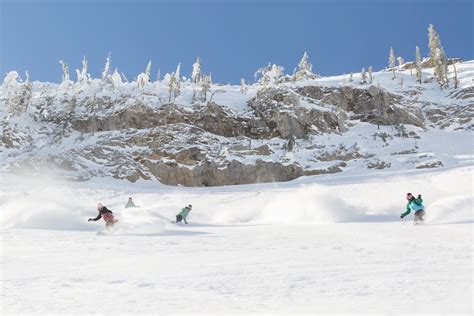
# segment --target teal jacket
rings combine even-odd
[[[403,217],[407,216],[412,211],[416,213],[416,212],[424,210],[423,201],[420,194],[418,197],[411,200],[407,203],[406,207],[406,211],[402,214],[400,215]]]
[[[182,219],[186,219],[186,218],[188,215],[190,211],[190,209],[186,207],[185,208],[184,207],[178,215],[180,215],[184,218]]]

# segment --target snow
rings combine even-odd
[[[339,313],[364,314],[415,313],[472,314],[473,205],[473,165],[468,165],[432,170],[417,170],[355,174],[346,173],[302,178],[286,183],[262,184],[207,188],[172,187],[143,181],[133,184],[101,178],[82,183],[69,183],[49,178],[28,179],[2,175],[0,192],[1,224],[2,313],[76,313],[126,314],[155,313]],[[400,221],[399,215],[404,209],[406,192],[423,195],[427,212],[427,222],[423,225],[412,225],[412,215]],[[114,211],[119,221],[114,231],[105,233],[103,222],[88,223],[86,219],[96,215],[95,204],[101,202]],[[188,226],[169,223],[183,206],[193,203]],[[123,208],[130,195],[140,207],[128,209]],[[472,155],[459,155],[457,159],[472,159]]]

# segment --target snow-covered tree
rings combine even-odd
[[[372,84],[373,82],[373,70],[372,66],[369,66],[368,70],[369,80],[369,84]]]
[[[429,59],[430,61],[432,66],[435,66],[436,49],[441,48],[441,42],[439,38],[439,36],[434,28],[434,24],[430,24],[428,28],[429,43],[428,44],[430,50],[429,55]]]
[[[441,87],[445,87],[449,85],[447,74],[448,73],[447,66],[448,61],[440,40],[439,36],[434,28],[434,27],[431,23],[428,29],[429,43],[428,45],[430,50],[429,55],[429,59],[431,64],[434,68],[434,73]]]
[[[416,72],[416,80],[420,85],[422,82],[422,72],[421,61],[420,50],[418,46],[416,46],[415,66]]]
[[[19,75],[17,71],[11,71],[7,73],[4,79],[2,86],[5,89],[15,87],[19,84],[18,79],[19,79]]]
[[[88,73],[87,74],[88,68],[88,61],[84,55],[84,57],[82,61],[82,69],[80,72],[77,68],[76,71],[77,77],[77,81],[80,83],[85,83],[89,81],[90,77]]]
[[[391,68],[393,73],[392,81],[393,80],[395,79],[395,56],[394,52],[393,47],[390,48],[389,63],[389,68]]]
[[[149,61],[149,62],[144,73],[140,73],[137,77],[137,84],[139,88],[141,88],[145,87],[148,82],[150,82],[151,70],[151,61]]]
[[[104,69],[102,73],[102,81],[105,83],[110,83],[110,75],[111,59],[111,55],[110,52],[108,56],[106,59],[106,63],[104,67]]]
[[[294,76],[296,80],[311,79],[313,79],[317,77],[312,71],[312,65],[313,64],[309,63],[309,58],[307,52],[304,52],[304,54],[297,66]]]
[[[399,83],[401,87],[402,89],[403,87],[404,81],[403,77],[401,77]]]
[[[121,86],[123,84],[121,75],[119,73],[117,68],[116,67],[113,73],[110,78],[112,85],[115,87]]]
[[[259,73],[261,75],[260,79],[258,81],[259,84],[265,88],[268,84],[278,84],[283,73],[284,68],[280,66],[273,64],[273,65],[269,63],[267,67],[260,68],[255,74],[256,77]]]
[[[169,103],[180,95],[180,77],[179,79],[180,74],[180,70],[181,64],[179,63],[177,67],[176,71],[170,74],[166,74],[163,80],[163,81],[166,85],[168,89],[169,99]]]
[[[367,75],[365,69],[365,67],[363,67],[361,71],[361,77],[360,84],[367,84]]]
[[[181,84],[180,73],[181,63],[179,63],[175,72],[176,81],[174,91],[175,98],[179,96],[181,92]]]
[[[434,73],[441,87],[445,87],[449,86],[448,75],[448,67],[447,62],[448,64],[447,58],[442,47],[441,48],[437,48],[436,51],[434,58],[435,65],[434,66]]]
[[[196,61],[193,65],[193,68],[191,76],[191,81],[194,83],[199,83],[201,80],[201,70],[202,66],[201,65],[201,61],[199,57],[197,57]]]
[[[15,71],[10,71],[6,76],[3,82],[2,88],[4,96],[6,97],[6,104],[10,113],[14,115],[19,115],[27,110],[27,108],[32,96],[32,83],[27,80],[23,83],[21,83],[18,73]]]
[[[60,60],[59,63],[61,64],[63,73],[62,78],[62,83],[66,83],[70,82],[70,78],[69,69],[67,63],[62,60]]]
[[[171,102],[173,98],[173,95],[176,78],[174,73],[169,74],[168,72],[164,77],[163,82],[166,84],[168,92],[168,97],[169,95],[168,101]]]
[[[149,62],[147,65],[145,73],[148,77],[148,81],[151,81],[151,66],[152,64],[150,59]]]
[[[454,79],[453,77],[454,84],[454,88],[457,89],[459,84],[459,82],[457,74],[456,64],[453,64],[454,72]]]
[[[245,95],[247,94],[248,87],[247,86],[244,78],[241,78],[240,85],[240,92]]]
[[[397,60],[399,64],[399,67],[401,67],[405,62],[404,58],[400,56],[396,58],[398,59]]]
[[[201,101],[204,102],[207,100],[207,94],[209,91],[212,85],[212,77],[210,73],[208,76],[203,76],[201,79],[200,85],[201,87]]]
[[[351,72],[349,77],[349,81],[352,82],[353,82],[353,72]]]

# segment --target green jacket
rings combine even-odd
[[[423,201],[420,194],[418,197],[411,200],[407,203],[406,207],[406,211],[402,214],[400,215],[403,217],[407,216],[412,211],[416,212],[415,213],[419,211],[424,210]]]
[[[184,207],[178,215],[180,215],[184,218],[182,219],[186,219],[186,218],[188,215],[190,211],[190,209],[186,207],[185,208]]]

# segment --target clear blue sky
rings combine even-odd
[[[423,56],[427,54],[427,27],[432,22],[435,26],[448,56],[473,59],[473,0],[416,1],[366,0],[359,1],[245,0],[202,1],[180,0],[171,1],[121,0],[62,0],[0,0],[0,73],[2,77],[8,70],[17,70],[22,74],[28,69],[33,80],[58,82],[61,77],[60,58],[69,64],[72,78],[76,78],[74,69],[79,67],[83,56],[88,56],[90,73],[95,77],[100,76],[107,54],[112,52],[112,68],[117,67],[131,79],[144,70],[148,61],[152,60],[154,75],[160,67],[162,74],[173,71],[178,63],[182,62],[182,74],[188,76],[196,56],[201,56],[204,72],[212,72],[214,81],[238,83],[241,77],[252,80],[254,71],[270,62],[282,65],[290,74],[306,49],[315,72],[324,75],[358,72],[362,67],[371,65],[376,69],[386,67],[390,46],[394,47],[396,55],[411,61],[414,57],[415,46],[419,44]]]

